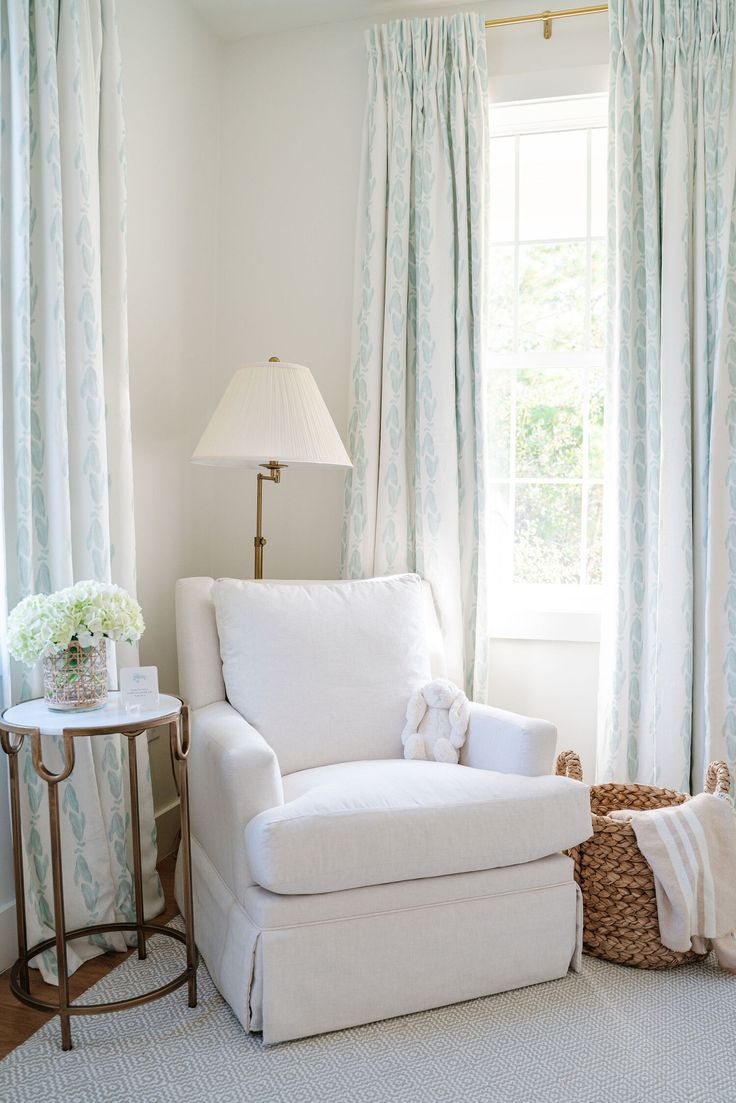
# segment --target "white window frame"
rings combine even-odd
[[[601,585],[526,585],[509,583],[507,578],[501,587],[489,587],[489,635],[494,638],[557,640],[564,641],[598,641],[600,636]],[[573,367],[576,361],[584,371],[585,399],[582,471],[579,478],[515,479],[513,473],[515,406],[513,385],[511,405],[512,442],[511,447],[512,467],[508,479],[493,476],[490,484],[508,485],[512,494],[515,482],[546,483],[581,485],[582,495],[581,530],[581,564],[587,533],[588,488],[603,483],[602,477],[591,477],[589,470],[589,436],[587,371],[604,366],[606,350],[591,350],[575,353],[504,354],[504,368],[517,369],[522,366],[541,370],[558,367]],[[504,103],[530,104],[543,99],[568,99],[573,107],[576,99],[599,97],[594,110],[581,102],[580,114],[572,111],[562,127],[559,120],[536,124],[533,128],[521,128],[511,120],[507,127],[492,124],[492,137],[581,129],[588,130],[587,185],[587,224],[585,237],[575,239],[588,245],[587,277],[590,282],[592,245],[598,238],[591,235],[591,130],[605,125],[607,112],[602,78],[598,73],[597,87],[552,92],[547,96],[514,96],[507,82],[504,88]],[[518,272],[520,242],[518,232],[519,200],[518,141],[516,147],[517,164],[515,178],[517,231],[512,242],[493,241],[493,245],[513,246],[515,271]],[[525,240],[523,244],[542,244],[546,242]],[[590,293],[586,297],[586,312],[590,307]],[[515,303],[514,329],[517,324]],[[554,244],[559,239],[545,239]],[[586,316],[586,333],[590,319]]]

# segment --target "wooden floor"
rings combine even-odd
[[[38,1011],[21,1004],[9,990],[9,971],[0,974],[0,1060],[25,1041],[52,1017],[52,1013]],[[114,952],[101,955],[83,964],[70,978],[70,999],[75,999],[125,960],[135,949],[125,954]],[[158,867],[165,895],[166,905],[164,912],[151,921],[155,924],[164,926],[179,912],[174,899],[174,880],[175,858],[171,855],[161,860]],[[31,992],[40,998],[58,999],[57,987],[47,985],[41,981],[37,970],[31,969]]]

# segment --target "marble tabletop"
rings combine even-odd
[[[110,692],[107,704],[95,710],[57,711],[49,709],[42,698],[34,699],[8,708],[3,714],[3,720],[9,724],[37,728],[42,735],[60,735],[65,729],[88,730],[92,734],[103,729],[113,731],[133,725],[140,726],[142,730],[149,724],[171,714],[178,714],[181,708],[181,700],[177,697],[165,694],[159,694],[159,703],[155,707],[127,710],[122,706],[120,691]]]

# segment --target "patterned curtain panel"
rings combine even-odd
[[[7,609],[28,593],[54,590],[83,578],[114,581],[135,591],[131,441],[128,387],[125,236],[126,194],[120,59],[113,0],[18,0],[0,4],[0,257],[4,526],[3,601]],[[130,854],[130,817],[122,736],[77,741],[75,772],[60,786],[67,928],[134,919]],[[53,936],[51,878],[46,788],[33,771],[27,739],[21,752],[27,908],[31,941]],[[157,914],[164,902],[156,870],[155,831],[146,740],[142,736],[138,750],[147,913]],[[69,970],[106,948],[124,949],[123,937],[113,934],[71,944]],[[38,681],[19,665],[12,673],[15,699],[37,694]],[[55,952],[49,951],[37,960],[45,980],[55,980]],[[49,745],[46,764],[55,769],[61,759]]]
[[[736,8],[732,0],[611,0],[609,278],[611,316],[609,389],[606,412],[609,446],[606,578],[610,601],[603,627],[598,777],[647,782],[688,790],[701,787],[707,761],[723,758],[736,768],[736,67],[734,60]]]
[[[431,582],[447,648],[450,674],[481,700],[485,698],[485,575],[482,525],[484,484],[482,379],[483,331],[482,275],[485,232],[488,113],[487,109],[485,35],[482,20],[473,14],[395,22],[368,32],[369,88],[361,179],[352,390],[349,445],[355,467],[348,477],[342,547],[342,574],[352,578],[414,570]]]

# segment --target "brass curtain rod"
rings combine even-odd
[[[572,8],[554,11],[547,10],[539,13],[485,20],[485,28],[492,28],[534,22],[543,22],[544,39],[552,38],[552,21],[556,19],[604,13],[609,9],[605,3],[598,5]]]

